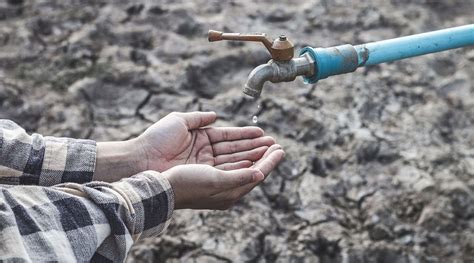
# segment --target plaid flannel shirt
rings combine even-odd
[[[169,182],[158,173],[153,171],[147,171],[113,183],[91,182],[95,168],[96,154],[96,145],[94,141],[62,138],[44,137],[38,134],[29,135],[15,123],[7,120],[0,120],[0,260],[17,262],[30,261],[88,261],[109,262],[124,261],[131,246],[138,239],[160,234],[169,223],[174,207],[174,196]]]

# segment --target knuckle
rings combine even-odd
[[[240,160],[241,158],[240,154],[235,154],[237,155],[233,155],[231,158],[231,160],[232,162],[236,162]]]
[[[213,144],[209,145],[211,146],[211,148],[213,156],[215,156],[216,152],[218,152],[218,149],[220,148],[216,147],[217,146]],[[204,134],[207,136],[207,135],[205,132]]]
[[[223,138],[225,141],[229,140],[230,137],[229,132],[230,131],[225,130],[223,133]]]
[[[232,152],[237,152],[238,150],[238,145],[236,144],[232,144],[231,142],[229,149],[230,147],[231,152],[234,153]]]
[[[255,148],[259,146],[260,142],[259,140],[252,140],[251,142],[250,140],[250,144],[249,142],[251,148]]]
[[[204,123],[204,119],[201,117],[200,116],[197,120],[198,121],[198,125],[196,126],[201,127],[202,127]]]
[[[260,155],[262,151],[261,147],[260,149],[258,149],[254,152],[253,153],[253,158],[257,159]]]
[[[238,177],[238,180],[239,186],[243,186],[244,185],[247,183],[246,177],[242,174],[241,173]]]
[[[179,113],[175,112],[173,112],[169,113],[166,117],[165,115],[165,118],[172,119],[178,119],[180,118]]]

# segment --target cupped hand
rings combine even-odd
[[[150,127],[141,135],[137,139],[144,157],[142,161],[142,170],[154,170],[162,172],[180,164],[205,164],[223,170],[231,170],[250,167],[253,163],[261,158],[270,146],[275,143],[275,139],[263,135],[263,130],[257,127],[205,127],[215,122],[217,115],[213,112],[195,112],[185,113],[173,112]]]
[[[175,197],[175,209],[182,209],[186,208],[193,209],[211,209],[224,210],[229,208],[242,197],[250,191],[267,177],[270,172],[277,166],[284,157],[284,152],[279,145],[275,144],[270,147],[265,153],[263,157],[250,168],[244,168],[227,171],[218,169],[208,165],[201,165],[197,164],[187,165],[179,165],[172,168],[163,173],[169,181],[173,189]]]

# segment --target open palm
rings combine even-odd
[[[168,115],[147,129],[143,134],[138,137],[141,147],[146,159],[146,169],[156,170],[161,172],[180,164],[207,164],[223,170],[233,170],[252,166],[253,162],[257,161],[262,157],[269,147],[275,143],[274,139],[268,136],[263,136],[263,131],[257,127],[204,127],[216,121],[217,115],[213,112],[202,112],[180,113],[175,112]]]

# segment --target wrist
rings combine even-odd
[[[174,210],[183,209],[183,207],[182,196],[177,186],[178,183],[176,181],[177,174],[179,169],[173,168],[170,169],[162,173],[163,177],[167,180],[170,186],[171,191],[173,192],[174,202]]]
[[[132,165],[136,171],[137,169],[137,173],[149,170],[149,157],[144,144],[140,137],[138,137],[125,141],[123,141],[124,145],[123,146],[129,149],[130,153],[130,160],[129,160],[131,167]]]
[[[97,153],[96,168],[93,179],[102,181],[111,182],[118,181],[123,178],[133,175],[145,170],[145,166],[144,159],[141,155],[140,150],[140,146],[134,138],[133,140],[110,142],[101,142],[97,143]]]

